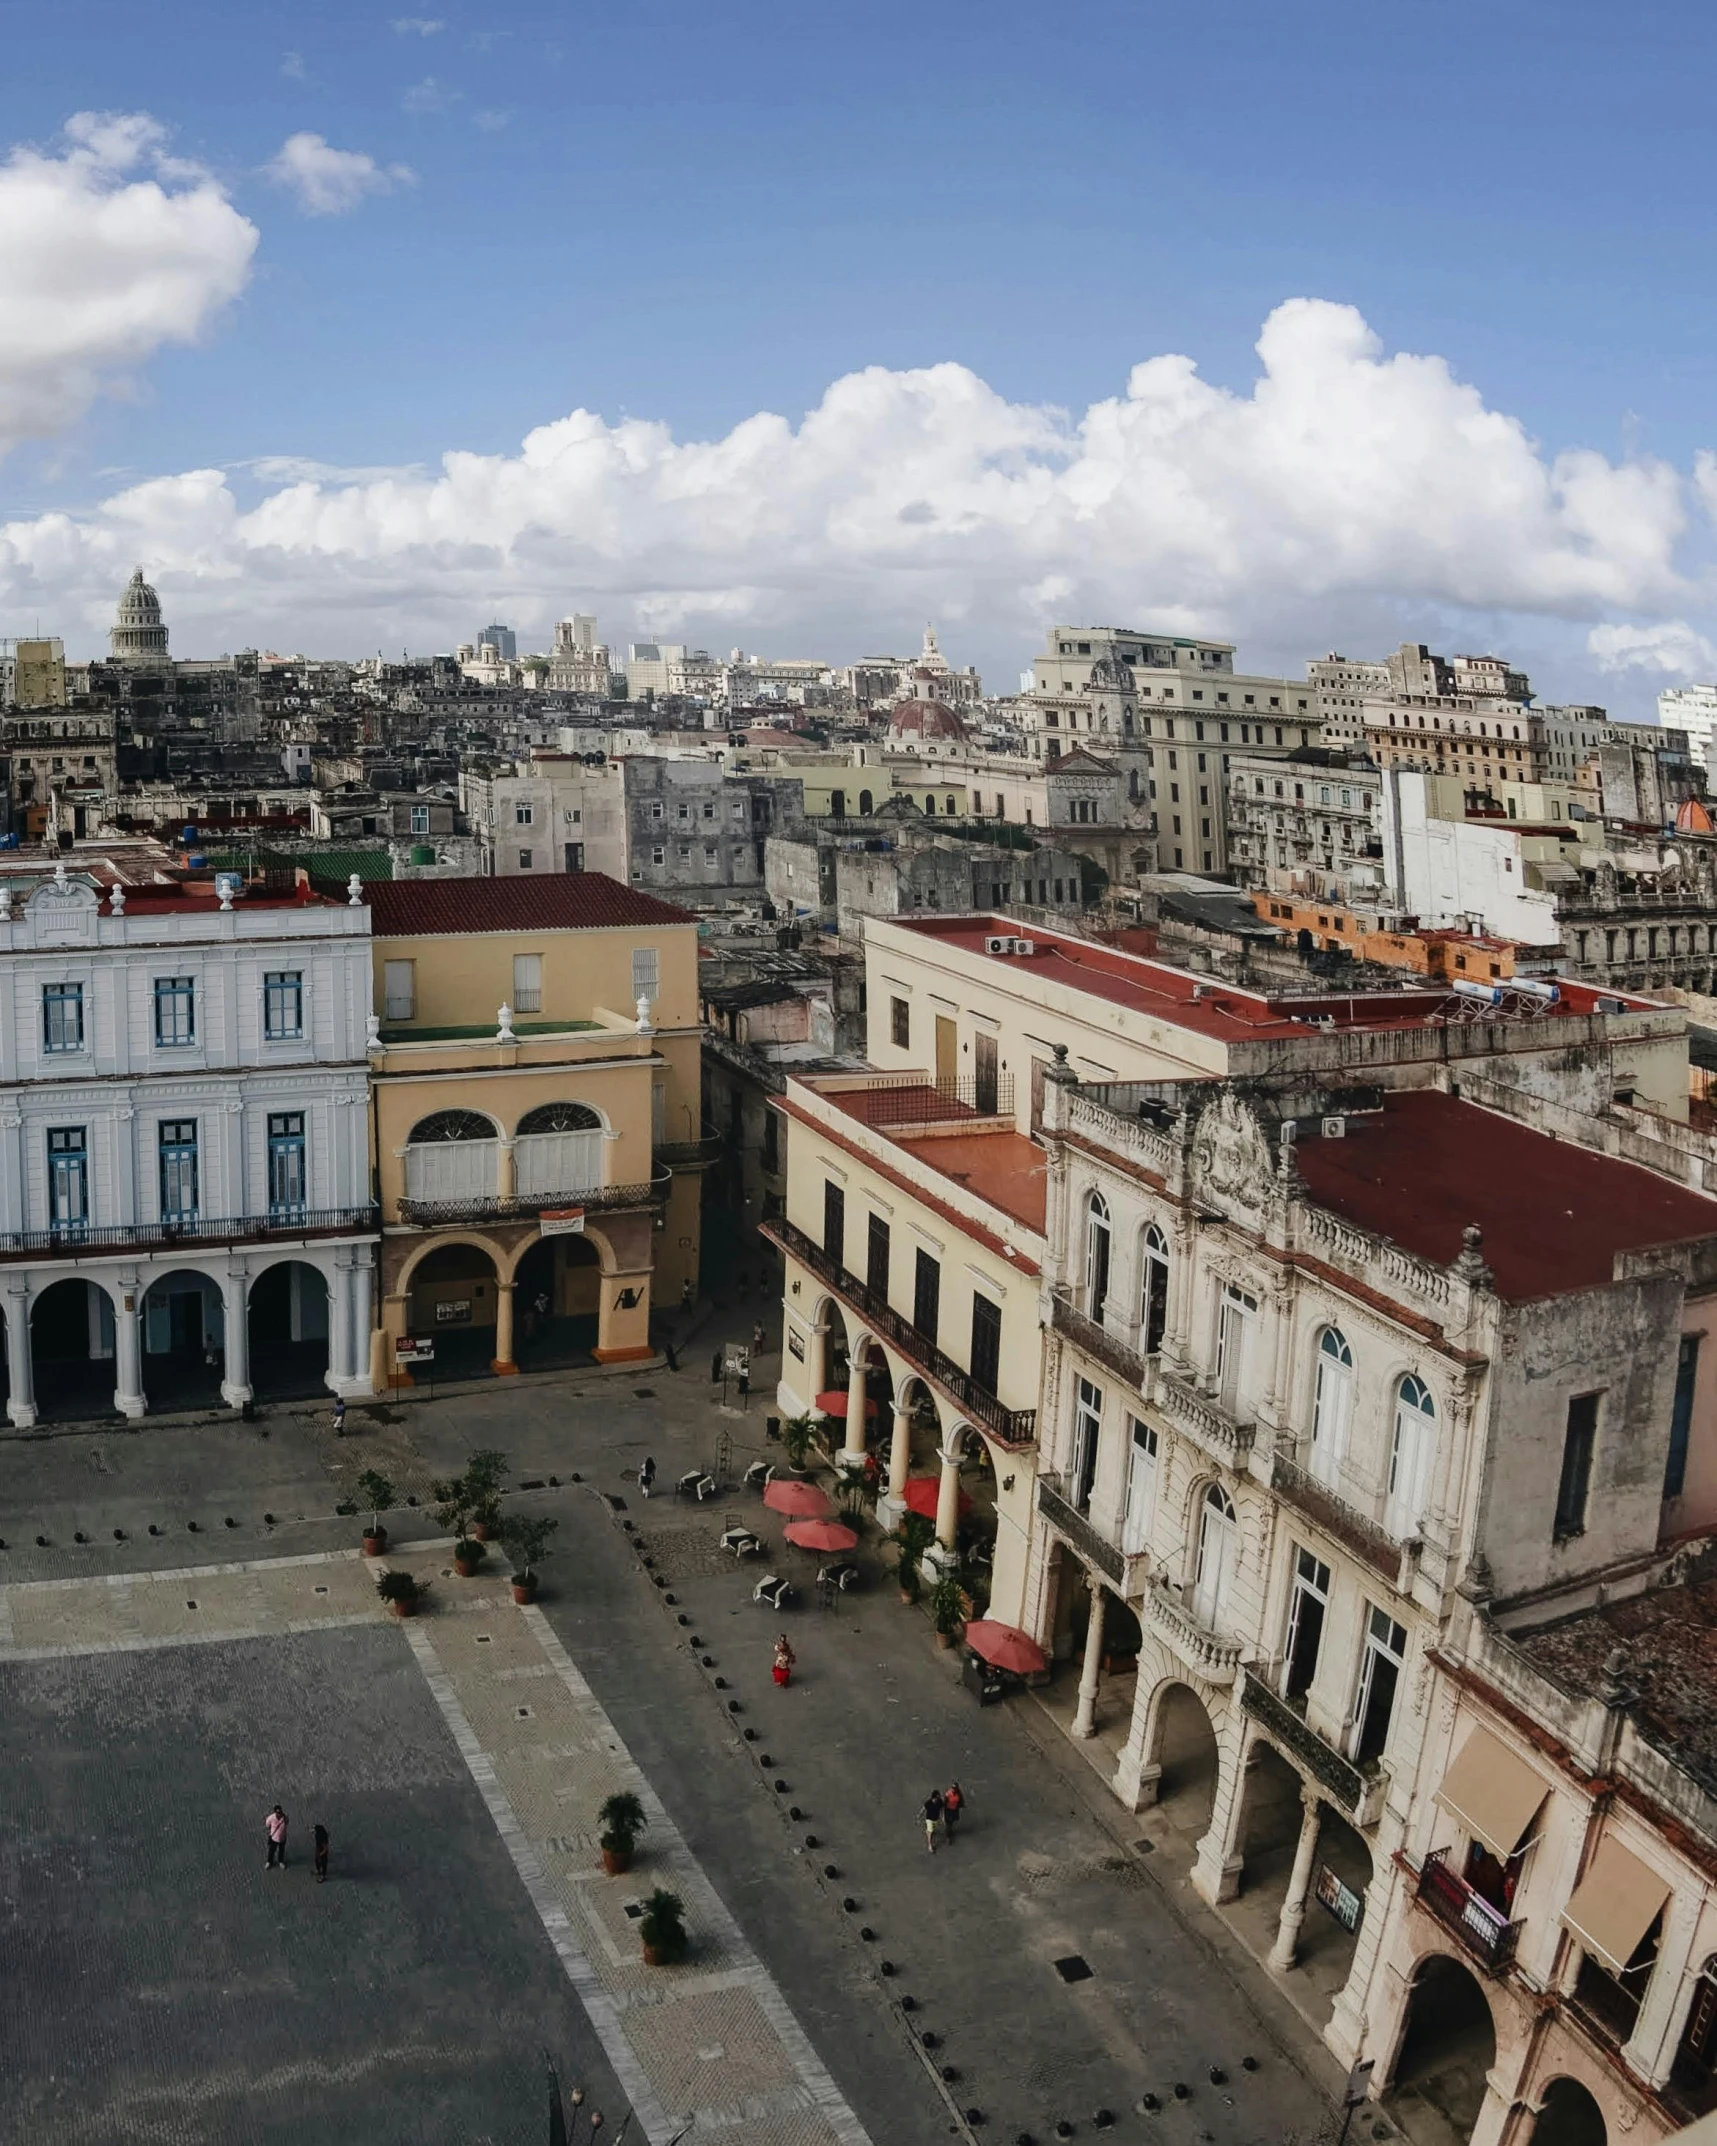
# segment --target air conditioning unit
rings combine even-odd
[[[1020,938],[1013,942],[1012,950],[1015,955],[1021,957],[1031,957],[1035,955],[1035,942],[1028,939]]]
[[[1346,1128],[1345,1116],[1326,1116],[1321,1121],[1321,1136],[1326,1139],[1345,1138]]]
[[[1015,939],[1009,936],[991,935],[985,938],[985,953],[992,955],[1004,955],[1012,952],[1016,944]]]

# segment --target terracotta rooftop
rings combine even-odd
[[[1417,1090],[1385,1095],[1382,1113],[1349,1115],[1345,1138],[1303,1138],[1295,1151],[1299,1172],[1317,1202],[1343,1218],[1439,1265],[1451,1265],[1461,1251],[1463,1228],[1474,1223],[1483,1230],[1483,1252],[1503,1299],[1523,1301],[1607,1284],[1616,1253],[1717,1235],[1717,1203],[1641,1168],[1592,1153],[1440,1092]]]
[[[1140,953],[1035,928],[1022,935],[1017,919],[980,915],[967,917],[915,917],[890,920],[896,927],[994,962],[1013,979],[1022,995],[1032,995],[1048,983],[1084,993],[1146,1016],[1235,1044],[1302,1036],[1309,1022],[1327,1019],[1338,1030],[1412,1029],[1470,1010],[1470,1002],[1437,987],[1299,995],[1279,999],[1217,979],[1203,978]],[[1544,1020],[1596,1013],[1600,997],[1618,999],[1631,1010],[1661,1011],[1652,1001],[1557,978],[1561,1000],[1545,1007]],[[1036,950],[1031,957],[986,953],[986,938],[1029,936]]]
[[[979,1115],[971,1106],[950,1098],[927,1079],[922,1086],[893,1085],[871,1088],[819,1087],[822,1101],[873,1128],[917,1164],[962,1185],[1041,1236],[1046,1221],[1046,1151],[1014,1130],[1011,1120]],[[914,1125],[945,1127],[971,1121],[972,1132],[913,1131]]]
[[[690,913],[644,892],[633,890],[605,874],[593,873],[369,883],[364,891],[376,937],[543,930],[570,930],[695,923]]]

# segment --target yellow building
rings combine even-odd
[[[383,1223],[380,1324],[371,1344],[376,1386],[411,1382],[409,1341],[434,1343],[437,1375],[518,1371],[521,1360],[619,1362],[648,1355],[652,1297],[674,1302],[696,1276],[699,1244],[699,1030],[695,919],[598,873],[546,877],[371,883],[374,1001],[372,1156]]]
[[[786,1413],[843,1417],[841,1452],[856,1463],[873,1441],[887,1468],[886,1509],[895,1516],[910,1498],[922,1497],[942,1551],[953,1557],[965,1531],[968,1553],[991,1560],[990,1615],[1017,1623],[1023,1598],[1031,1525],[1041,1345],[1037,1297],[1044,1254],[1045,1156],[1015,1129],[1007,1086],[992,1094],[915,1072],[843,1075],[791,1081],[778,1107],[791,1119],[786,1214],[762,1226],[785,1258],[781,1406]]]

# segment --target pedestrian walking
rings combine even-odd
[[[943,1793],[943,1820],[945,1836],[950,1843],[954,1838],[957,1824],[963,1812],[965,1798],[959,1783],[955,1779]]]
[[[928,1852],[933,1855],[936,1851],[937,1838],[942,1826],[944,1811],[944,1800],[940,1790],[934,1788],[925,1800],[921,1813],[925,1831]]]
[[[286,1867],[286,1846],[289,1820],[282,1806],[277,1803],[268,1814],[265,1823],[267,1842],[266,1868]]]
[[[793,1669],[797,1658],[785,1633],[779,1635],[776,1642],[773,1669],[773,1680],[778,1687],[786,1687],[790,1682]]]
[[[346,1403],[344,1395],[336,1395],[333,1406],[333,1426],[336,1437],[343,1437],[346,1415]]]
[[[760,1320],[754,1323],[752,1338],[752,1353],[754,1357],[760,1357],[765,1353],[766,1343],[766,1335],[764,1323]]]
[[[688,1313],[693,1309],[696,1299],[696,1288],[693,1279],[689,1277],[683,1283],[680,1300],[681,1313]]]
[[[330,1842],[328,1831],[319,1821],[313,1828],[313,1860],[316,1883],[325,1883],[328,1874]]]
[[[645,1455],[638,1471],[638,1483],[641,1494],[646,1500],[651,1496],[656,1475],[656,1464],[652,1456]]]

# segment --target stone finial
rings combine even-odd
[[[651,1002],[649,998],[641,995],[636,1002],[636,1033],[642,1036],[654,1033],[651,1017]]]
[[[1483,1232],[1478,1224],[1469,1224],[1462,1231],[1462,1248],[1455,1262],[1455,1271],[1468,1286],[1477,1289],[1488,1288],[1493,1283],[1494,1275],[1482,1256]]]
[[[366,1052],[378,1051],[381,1047],[380,1029],[381,1025],[380,1017],[372,1011],[366,1015]]]
[[[68,878],[65,860],[62,856],[56,859],[53,882],[55,887],[62,890],[68,886]]]
[[[124,886],[116,884],[110,889],[110,913],[117,917],[124,917],[126,896]]]
[[[1606,1655],[1598,1688],[1598,1696],[1604,1707],[1615,1710],[1627,1707],[1637,1696],[1637,1692],[1627,1678],[1628,1659],[1624,1650],[1618,1646]]]
[[[348,906],[363,906],[362,883],[360,875],[353,871],[348,880]]]
[[[0,886],[0,921],[11,921],[13,914],[12,906],[13,892],[10,885]]]
[[[1068,1063],[1068,1047],[1063,1043],[1054,1043],[1052,1047],[1052,1062],[1045,1072],[1044,1078],[1059,1085],[1077,1085],[1077,1076]]]
[[[1487,1559],[1481,1551],[1475,1551],[1466,1566],[1458,1585],[1458,1591],[1465,1599],[1474,1603],[1482,1603],[1489,1600],[1494,1592],[1494,1578]]]
[[[512,1026],[513,1008],[504,1002],[498,1009],[498,1028],[497,1041],[501,1043],[509,1043],[517,1040]]]

